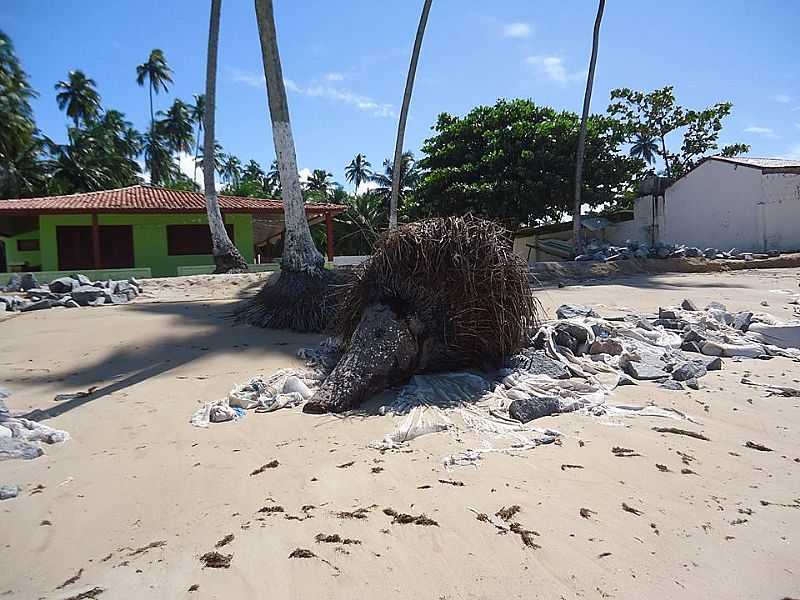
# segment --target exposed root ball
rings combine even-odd
[[[265,328],[280,329],[291,329],[302,332],[323,332],[330,322],[335,311],[334,286],[342,281],[343,276],[335,271],[324,269],[317,269],[310,272],[302,272],[283,270],[270,276],[259,293],[242,308],[236,315],[238,321]]]
[[[494,364],[522,346],[530,329],[536,323],[537,303],[529,287],[527,264],[514,253],[510,234],[498,224],[468,216],[423,221],[402,226],[384,234],[377,244],[375,252],[352,280],[341,286],[338,301],[340,307],[332,326],[347,346],[348,350],[315,397],[305,407],[306,412],[338,412],[355,407],[367,396],[402,381],[414,373]]]

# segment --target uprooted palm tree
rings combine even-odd
[[[204,187],[207,213],[212,241],[212,251],[215,263],[215,273],[247,272],[247,264],[239,251],[230,239],[225,228],[219,205],[214,178],[214,161],[208,160],[203,163]],[[221,5],[221,0],[211,0],[211,9],[207,58],[206,86],[205,97],[206,98],[204,132],[204,156],[215,157],[215,111],[217,60]]]
[[[331,327],[345,342],[345,353],[314,397],[304,407],[304,412],[340,412],[354,408],[370,395],[403,382],[415,373],[473,367],[500,362],[502,358],[523,346],[537,318],[537,304],[529,287],[527,264],[514,252],[509,232],[495,223],[468,216],[420,221],[389,230],[379,239],[374,253],[352,281],[342,286],[338,313]]]
[[[255,5],[276,157],[279,168],[285,221],[284,245],[280,272],[270,277],[264,287],[250,303],[239,312],[239,318],[249,323],[272,328],[289,328],[301,331],[322,331],[330,320],[334,307],[330,287],[338,278],[335,272],[324,268],[324,259],[314,244],[306,217],[302,192],[297,169],[295,149],[289,115],[287,98],[280,60],[274,18],[272,0],[255,0]]]

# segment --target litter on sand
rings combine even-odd
[[[504,367],[493,372],[453,372],[414,375],[406,385],[386,392],[378,414],[393,417],[394,427],[369,446],[380,451],[394,450],[421,436],[439,432],[450,436],[461,445],[464,432],[478,434],[478,446],[461,449],[441,459],[445,467],[476,466],[486,453],[513,454],[556,441],[562,434],[553,429],[532,425],[541,417],[576,411],[612,425],[624,425],[624,419],[639,417],[672,420],[700,424],[698,420],[676,409],[654,405],[615,404],[609,400],[616,387],[623,385],[651,385],[673,390],[698,387],[697,379],[723,367],[722,357],[753,358],[785,357],[800,362],[800,349],[783,343],[800,331],[800,322],[778,323],[768,314],[745,311],[730,313],[722,304],[712,303],[701,311],[688,299],[680,307],[660,308],[657,315],[645,315],[628,310],[621,316],[604,319],[588,306],[564,305],[558,308],[558,319],[543,323],[531,333],[529,345],[505,360]],[[190,419],[194,426],[207,427],[209,423],[236,419],[235,409],[268,412],[300,405],[313,396],[342,353],[334,340],[328,339],[315,348],[303,349],[297,354],[307,362],[304,369],[282,369],[269,376],[260,376],[232,389],[227,398],[203,405]],[[741,382],[765,388],[770,394],[800,395],[800,390],[745,380]],[[777,330],[783,333],[778,344],[776,336],[767,332]],[[673,428],[656,428],[671,432],[686,431]]]
[[[11,394],[6,390],[0,388],[0,460],[17,459],[33,459],[42,455],[43,451],[39,443],[52,444],[60,443],[69,439],[69,433],[55,429],[32,420],[14,416],[5,405],[5,399]]]

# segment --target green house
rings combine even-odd
[[[0,242],[4,248],[4,259],[0,252],[0,271],[82,271],[120,269],[149,269],[153,277],[178,275],[180,268],[213,266],[204,194],[198,192],[178,191],[144,184],[125,188],[63,196],[0,201]],[[248,263],[254,263],[256,248],[264,241],[254,239],[254,220],[260,222],[259,233],[269,239],[279,238],[283,229],[283,207],[281,201],[219,195],[219,203],[229,235]],[[309,222],[326,222],[328,259],[333,260],[333,217],[344,210],[343,205],[307,203],[305,207]]]

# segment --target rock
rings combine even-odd
[[[702,342],[691,342],[683,341],[680,347],[681,351],[702,354]]]
[[[765,354],[762,346],[756,344],[738,345],[719,342],[707,341],[702,346],[702,353],[709,356],[722,357],[731,357],[740,356],[753,358],[757,358]]]
[[[16,485],[0,485],[0,501],[9,499],[17,497],[20,488]]]
[[[105,294],[105,290],[89,285],[83,285],[72,291],[71,296],[73,300],[81,306],[86,306],[100,298],[103,298]]]
[[[105,296],[101,296],[93,300],[88,302],[87,305],[90,306],[101,306],[105,304],[106,302],[106,298]]]
[[[70,277],[63,277],[51,281],[48,287],[51,292],[60,294],[69,293],[75,288],[80,287],[81,284],[76,280]]]
[[[579,317],[597,317],[598,315],[594,312],[592,308],[584,305],[572,304],[563,304],[557,308],[556,315],[558,319],[567,319]]]
[[[106,300],[110,303],[115,305],[127,303],[129,300],[127,294],[110,294],[106,296],[105,295],[104,300]]]
[[[9,292],[17,292],[21,291],[21,275],[15,273],[10,276],[7,284],[4,289],[4,291]]]
[[[680,391],[684,390],[683,384],[678,381],[674,380],[668,380],[662,383],[661,383],[659,387],[662,388],[676,391]]]
[[[39,446],[32,442],[20,438],[0,437],[0,461],[11,459],[23,459],[27,460],[34,459],[44,454]]]
[[[694,312],[699,310],[694,302],[690,299],[684,299],[681,304],[681,307],[683,310],[690,311]]]
[[[636,380],[654,380],[668,377],[670,375],[660,367],[655,365],[636,361],[627,361],[624,366],[625,371]]]
[[[672,370],[672,378],[676,381],[686,381],[690,379],[696,379],[706,375],[707,370],[705,366],[699,362],[687,361],[682,363]]]
[[[138,291],[133,285],[126,281],[120,281],[115,283],[112,289],[114,294],[124,294],[128,299],[132,299],[138,295]]]
[[[20,285],[21,291],[27,291],[31,289],[40,287],[38,282],[34,274],[30,273],[25,273],[21,275]]]
[[[21,308],[21,312],[27,312],[40,310],[52,308],[60,303],[56,300],[50,299],[43,299],[38,301],[33,302],[26,305]]]
[[[560,412],[560,403],[558,398],[554,397],[532,397],[530,398],[515,400],[509,405],[509,413],[510,417],[520,422],[525,423],[538,418],[555,414]]]
[[[576,352],[579,344],[577,340],[565,330],[561,329],[556,331],[554,336],[554,340],[557,345],[570,349],[574,353]]]
[[[661,259],[665,259],[669,257],[671,253],[671,252],[670,248],[666,247],[658,247],[656,250],[656,254],[657,258]]]
[[[734,314],[733,327],[736,329],[743,332],[747,332],[752,320],[753,314],[754,313],[746,311],[742,311]]]
[[[5,302],[1,301],[0,302],[0,313],[7,312],[5,311],[11,310],[6,307],[8,306]]]
[[[704,257],[708,259],[712,259],[716,258],[719,253],[719,250],[715,248],[706,248],[703,253]]]
[[[679,319],[679,315],[674,311],[676,310],[659,308],[659,320],[675,320]]]
[[[700,385],[697,379],[691,378],[685,382],[688,387],[695,390],[699,390],[700,389]]]
[[[722,359],[718,356],[708,357],[710,356],[702,356],[692,360],[696,362],[700,362],[706,369],[706,371],[717,371],[722,369],[723,363]]]
[[[528,370],[533,373],[546,375],[556,379],[566,379],[570,377],[570,372],[565,365],[560,362],[549,357],[543,350],[524,349],[521,353],[514,356],[509,360],[509,366],[512,368]]]
[[[686,257],[689,257],[694,258],[699,257],[703,255],[702,251],[699,248],[695,247],[689,247],[685,249],[685,253]]]
[[[760,305],[764,307],[768,307],[769,305],[768,301],[764,300],[763,299],[760,303]]]
[[[45,288],[32,288],[26,292],[26,297],[30,299],[36,300],[45,299],[56,299],[60,298],[61,294],[56,294]]]
[[[568,323],[556,323],[556,333],[563,331],[567,333],[580,344],[587,342],[589,333],[588,333],[587,329],[579,325]]]
[[[691,328],[685,332],[683,339],[684,342],[702,342],[706,340],[706,337],[702,333],[695,329]]]
[[[607,338],[603,339],[596,339],[591,345],[589,349],[589,354],[599,354],[620,355],[624,349],[622,344],[619,340]]]
[[[720,302],[712,301],[705,308],[706,311],[714,309],[715,310],[717,310],[725,312],[726,310],[726,306]]]
[[[92,281],[86,276],[82,274],[75,274],[74,273],[73,278],[78,281],[79,286],[87,286],[92,285]]]

